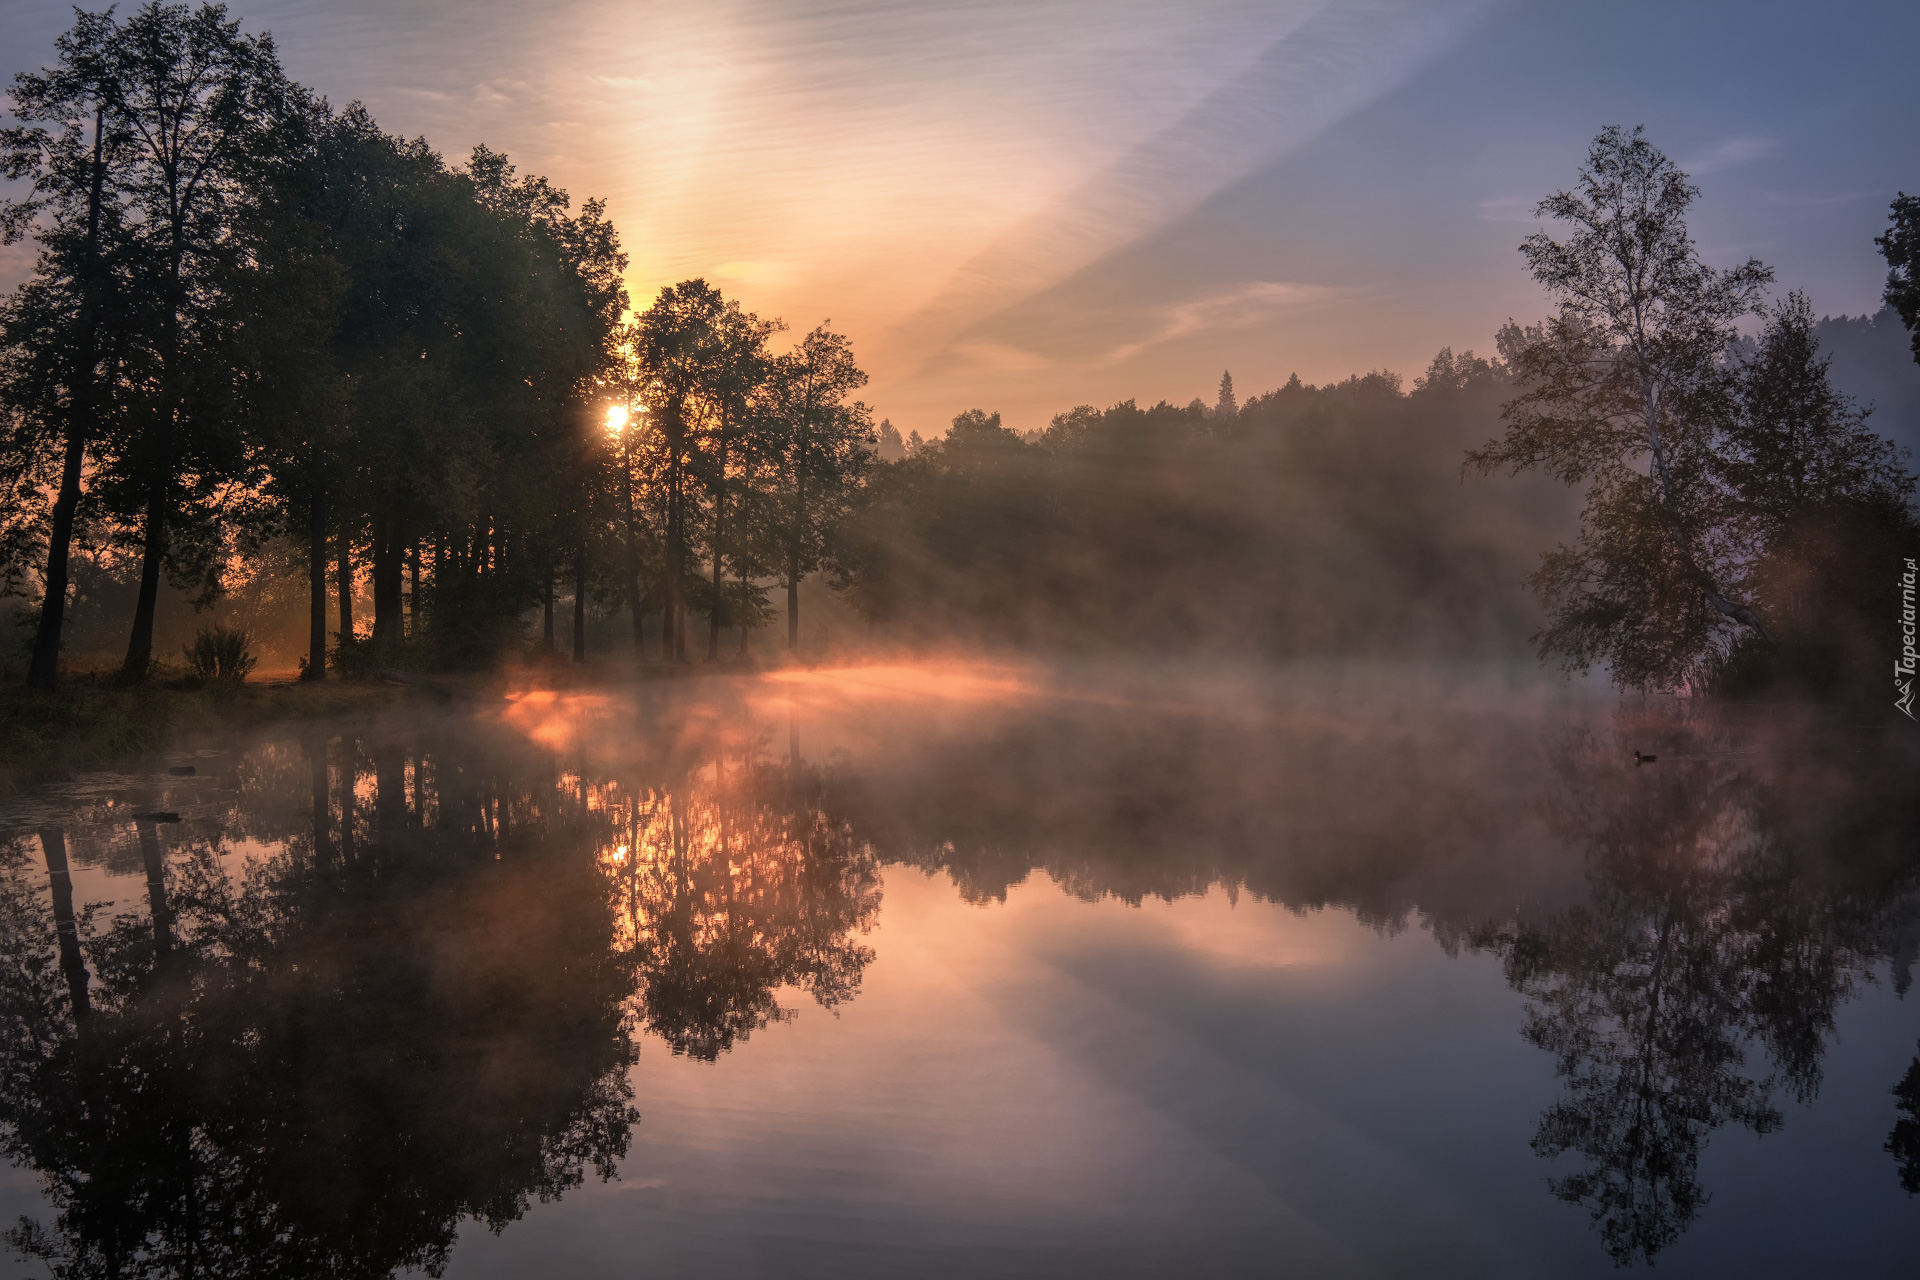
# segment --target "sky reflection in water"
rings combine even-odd
[[[15,1247],[77,1275],[380,1275],[409,1266],[461,1276],[648,1274],[769,1275],[1598,1275],[1655,1258],[1688,1274],[1896,1273],[1920,1222],[1920,1089],[1908,979],[1920,938],[1913,739],[1761,710],[1706,716],[1393,668],[1218,674],[1176,687],[1123,669],[1044,671],[952,662],[661,682],[591,693],[522,689],[495,703],[208,744],[186,780],[154,770],[81,779],[0,809],[0,1099],[13,1171],[0,1188]]]

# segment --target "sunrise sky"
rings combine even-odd
[[[1642,124],[1704,187],[1694,232],[1710,260],[1762,256],[1825,313],[1876,310],[1884,268],[1871,245],[1896,189],[1920,190],[1920,99],[1911,90],[1920,5],[1904,2],[1680,4],[1667,0],[1063,0],[643,2],[632,0],[244,0],[231,10],[276,37],[288,71],[340,104],[361,98],[390,131],[424,135],[452,160],[482,141],[583,197],[605,196],[632,258],[630,285],[641,307],[663,283],[703,274],[751,309],[803,329],[830,317],[874,376],[865,398],[900,427],[934,435],[961,408],[997,409],[1025,429],[1074,404],[1212,398],[1223,366],[1246,396],[1299,374],[1318,383],[1379,366],[1413,377],[1441,345],[1489,350],[1498,323],[1544,311],[1514,252],[1537,198],[1572,181],[1587,139],[1604,123]],[[64,5],[14,0],[0,8],[0,74],[45,64],[72,14]],[[29,261],[17,245],[0,262],[0,286],[17,282]]]

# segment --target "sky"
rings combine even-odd
[[[452,162],[483,142],[582,198],[604,196],[631,258],[629,286],[640,307],[664,284],[700,275],[797,334],[825,321],[849,336],[872,381],[863,396],[902,430],[937,435],[957,411],[981,407],[1026,430],[1075,405],[1213,399],[1224,369],[1244,398],[1298,375],[1319,383],[1382,367],[1412,380],[1442,346],[1490,353],[1500,323],[1546,312],[1515,251],[1540,197],[1573,184],[1588,140],[1604,124],[1642,125],[1701,185],[1692,227],[1705,258],[1722,266],[1758,255],[1825,314],[1876,311],[1885,271],[1872,243],[1897,189],[1920,191],[1920,96],[1910,92],[1920,8],[1908,0],[1700,3],[1665,0],[770,0],[243,0],[228,7],[252,30],[272,31],[289,72],[339,105],[361,99],[390,132],[424,136]],[[72,9],[38,0],[0,4],[0,77],[46,64]],[[31,259],[20,245],[0,252],[0,287],[20,280]]]

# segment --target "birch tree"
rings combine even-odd
[[[1604,661],[1623,685],[1671,685],[1703,677],[1743,634],[1771,647],[1774,638],[1746,592],[1743,550],[1728,534],[1727,497],[1715,450],[1737,373],[1727,354],[1739,321],[1760,308],[1772,271],[1755,259],[1722,271],[1700,260],[1684,219],[1699,190],[1641,131],[1608,127],[1593,140],[1576,190],[1555,193],[1539,204],[1536,213],[1570,228],[1564,241],[1542,230],[1520,246],[1531,273],[1558,305],[1558,314],[1539,327],[1506,326],[1500,346],[1525,391],[1505,406],[1506,435],[1467,455],[1467,467],[1485,473],[1540,468],[1567,484],[1588,486],[1577,543],[1548,552],[1530,582],[1546,602],[1550,623],[1538,638],[1542,651],[1579,670]]]

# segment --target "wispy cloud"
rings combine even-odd
[[[1690,175],[1696,176],[1727,170],[1776,154],[1780,148],[1778,140],[1770,137],[1755,135],[1743,135],[1730,138],[1702,154],[1679,162],[1679,167]]]
[[[1479,0],[1351,0],[1328,5],[1268,45],[1250,67],[1225,82],[1181,118],[1143,140],[1082,181],[995,236],[986,248],[952,274],[938,294],[894,332],[895,348],[926,352],[928,362],[938,358],[942,345],[982,318],[1056,283],[1100,256],[1163,227],[1256,168],[1297,148],[1398,84],[1418,67],[1452,47],[1481,7]]]
[[[1176,304],[1163,311],[1148,335],[1111,349],[1101,363],[1112,364],[1122,362],[1152,347],[1195,334],[1256,327],[1269,322],[1280,312],[1329,301],[1339,292],[1328,286],[1286,282],[1250,282]]]

